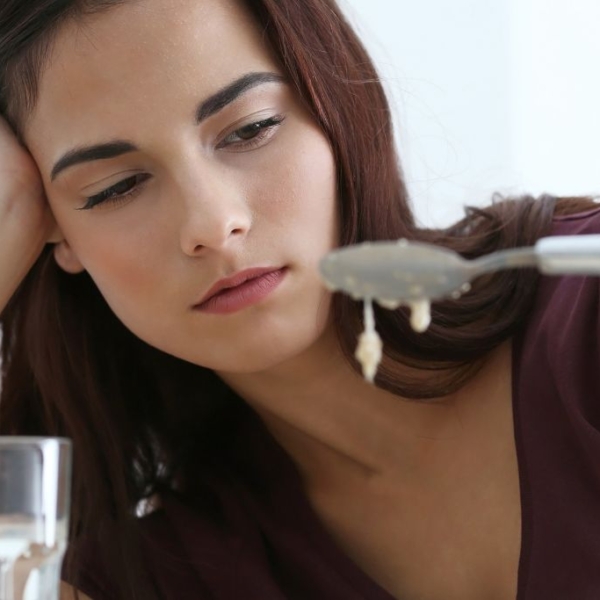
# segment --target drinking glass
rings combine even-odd
[[[0,600],[59,600],[60,574],[63,558],[67,545],[71,475],[71,442],[67,439],[38,437],[0,436]]]

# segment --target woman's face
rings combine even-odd
[[[269,369],[302,353],[319,339],[327,325],[330,297],[320,284],[316,268],[319,260],[337,241],[335,165],[329,143],[283,79],[283,73],[245,9],[233,0],[140,0],[67,24],[60,32],[41,78],[38,104],[25,126],[25,140],[42,173],[48,198],[64,239],[54,250],[58,263],[68,272],[87,271],[121,321],[145,342],[184,359],[222,372],[248,372]],[[200,304],[216,283],[232,276],[229,291]]]

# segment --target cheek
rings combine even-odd
[[[150,257],[145,257],[137,253],[136,248],[129,244],[120,244],[116,240],[110,247],[103,244],[97,248],[96,258],[87,262],[87,269],[109,303],[114,299],[124,303],[129,297],[134,299],[146,294],[152,289],[157,269],[147,268],[151,264],[156,265],[155,261],[149,262]],[[89,250],[94,251],[93,245]]]
[[[75,219],[70,214],[59,211],[55,212],[58,223],[73,252],[94,281],[109,304],[118,316],[139,309],[141,297],[149,301],[154,297],[150,292],[156,289],[160,278],[162,253],[160,249],[162,242],[156,231],[152,231],[151,221],[141,220],[135,211],[117,210],[119,214],[119,218],[109,214],[109,210],[91,215],[82,215],[78,210]]]
[[[337,239],[337,208],[336,169],[332,151],[327,140],[315,126],[303,127],[302,132],[294,136],[289,136],[286,147],[278,149],[278,155],[272,162],[268,177],[263,177],[256,182],[257,190],[252,195],[256,200],[262,221],[280,229],[290,245],[295,240],[302,240],[305,245],[314,245],[314,251],[331,247]]]
[[[149,330],[153,331],[159,321],[155,316],[165,311],[160,305],[160,296],[152,291],[159,289],[161,283],[159,275],[161,271],[155,256],[146,258],[139,255],[131,245],[127,244],[120,245],[117,240],[110,248],[103,244],[96,248],[95,260],[89,260],[88,271],[107,303],[118,318],[133,332],[144,339]],[[94,252],[94,247],[90,246],[90,251]]]
[[[132,333],[148,343],[162,349],[179,323],[174,317],[174,308],[182,304],[183,299],[172,294],[169,275],[172,270],[164,261],[164,257],[158,246],[159,241],[155,239],[155,244],[151,251],[135,242],[141,241],[132,236],[126,240],[114,239],[113,243],[107,244],[103,241],[95,245],[92,240],[86,249],[92,258],[87,262],[87,270],[113,313]]]

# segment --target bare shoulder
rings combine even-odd
[[[77,595],[75,589],[67,583],[61,582],[60,593],[60,600],[93,600],[88,596],[79,591]]]

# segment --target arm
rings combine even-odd
[[[44,194],[42,181],[36,165],[32,158],[20,144],[4,119],[0,115],[0,314],[52,235],[56,227]],[[62,581],[60,587],[60,600],[92,600],[87,596]]]
[[[0,312],[2,311],[49,239],[55,228],[55,224],[45,197],[42,183],[37,166],[26,150],[21,146],[5,121],[0,116]]]
[[[77,591],[77,596],[75,588],[61,581],[60,594],[60,600],[93,600],[88,596],[79,591]]]

